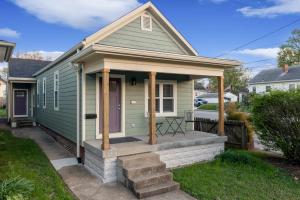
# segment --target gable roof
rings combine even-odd
[[[52,61],[36,60],[29,59],[15,58],[11,58],[9,62],[8,69],[8,75],[9,77],[28,78],[32,78],[34,73],[41,69],[51,62]]]
[[[286,73],[283,72],[282,68],[278,68],[263,70],[252,79],[249,82],[249,84],[261,83],[278,82],[282,82],[296,80],[300,80],[300,65],[296,65],[288,68],[288,72]]]
[[[147,11],[151,13],[163,26],[167,31],[169,33],[178,41],[181,46],[185,49],[192,55],[197,56],[198,54],[197,52],[185,38],[176,29],[164,16],[151,2],[148,2],[130,12],[122,17],[101,29],[95,33],[85,38],[84,41],[86,47],[90,45],[103,39],[109,35],[123,27],[142,15],[145,11]]]

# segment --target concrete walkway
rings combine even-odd
[[[37,127],[33,128],[12,129],[12,132],[15,136],[33,139],[41,148],[45,153],[55,168],[61,176],[66,184],[75,195],[78,199],[85,200],[136,200],[136,197],[126,188],[120,184],[105,184],[100,181],[97,177],[92,174],[82,165],[77,163],[75,157],[66,150],[50,136],[45,133],[44,131]],[[195,200],[191,196],[179,190],[177,191],[171,192],[149,198],[145,200]],[[0,127],[4,126],[2,124]]]

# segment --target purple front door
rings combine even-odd
[[[110,78],[109,83],[109,102],[110,110],[109,108],[110,114],[109,112],[110,124],[110,133],[122,132],[121,131],[121,79],[119,78]],[[101,133],[102,129],[102,102],[101,104],[102,99],[101,95],[102,85],[102,80],[100,77],[99,90],[100,88],[99,94],[100,96],[99,101],[100,99],[99,114],[99,130]]]
[[[14,93],[14,115],[17,116],[27,116],[27,90],[15,90]]]

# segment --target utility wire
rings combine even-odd
[[[292,25],[300,21],[300,18],[297,18],[297,19],[287,24],[276,29],[261,36],[257,38],[243,44],[238,46],[235,48],[226,53],[221,54],[215,57],[220,57],[226,55],[227,55],[239,49],[249,45],[269,36],[274,34],[275,33],[280,31],[291,25]]]

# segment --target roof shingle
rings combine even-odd
[[[36,60],[29,59],[15,58],[11,58],[9,64],[9,77],[14,77],[31,78],[33,74],[47,65],[52,61]]]
[[[288,72],[286,73],[283,72],[282,68],[277,68],[264,70],[259,73],[253,78],[248,82],[251,84],[259,83],[278,82],[284,81],[299,80],[300,78],[300,65],[295,65],[297,66],[292,66],[288,68]]]

